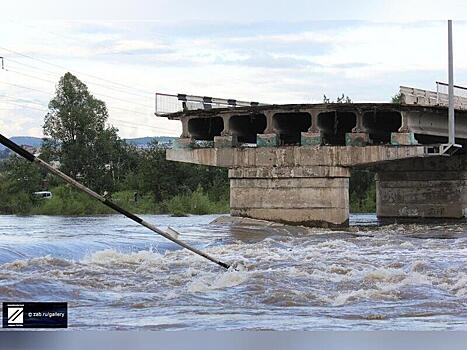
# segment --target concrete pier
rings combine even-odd
[[[230,197],[231,215],[247,217],[300,225],[309,226],[339,227],[348,225],[349,209],[348,180],[350,173],[349,169],[341,167],[316,166],[307,168],[299,167],[265,168],[241,168],[229,170],[230,186]]]
[[[372,168],[377,174],[377,215],[381,218],[426,219],[430,218],[463,220],[466,215],[467,194],[466,189],[467,169],[464,165],[466,154],[463,148],[453,156],[440,155],[441,144],[447,141],[447,108],[440,106],[371,103],[359,104],[335,104],[277,105],[188,111],[170,114],[168,118],[182,120],[183,132],[173,149],[167,150],[167,160],[229,168],[231,215],[309,226],[339,227],[348,225],[349,213],[349,179],[352,169]],[[467,123],[467,110],[456,110],[459,122],[456,126],[457,143],[467,148]]]
[[[376,181],[377,197],[377,216],[382,219],[395,218],[409,219],[413,218],[462,219],[466,216],[467,200],[467,172],[465,156],[455,156],[453,157],[419,158],[408,161],[396,161],[377,167]]]

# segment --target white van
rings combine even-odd
[[[33,196],[38,199],[51,199],[52,197],[52,193],[49,191],[38,191],[33,193]]]

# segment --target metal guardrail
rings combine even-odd
[[[447,90],[448,84],[440,82],[436,82],[437,86],[437,92],[426,90],[403,86],[400,86],[400,94],[401,92],[405,104],[415,104],[427,106],[448,106],[448,97]],[[454,99],[454,107],[457,109],[467,110],[467,87],[455,86]]]
[[[436,83],[437,87],[437,93],[438,99],[441,94],[444,95],[448,95],[448,90],[449,84],[442,82],[437,81]],[[454,85],[454,96],[463,97],[463,98],[467,98],[467,87],[457,86],[459,85]]]
[[[216,98],[212,97],[181,94],[174,94],[158,93],[155,94],[155,114],[159,116],[189,110],[204,110],[216,108],[251,106],[255,106],[266,105],[266,104],[257,102],[241,101],[233,99]]]

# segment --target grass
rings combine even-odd
[[[208,194],[204,193],[200,187],[197,190],[189,194],[179,195],[174,197],[166,203],[167,212],[172,214],[174,216],[185,216],[189,213],[198,215],[209,214],[225,213],[229,211],[229,202],[225,200],[214,201],[209,198]]]
[[[225,213],[229,211],[229,204],[227,200],[213,201],[200,187],[195,191],[188,194],[178,195],[167,201],[159,204],[151,194],[139,195],[136,203],[134,197],[134,191],[128,190],[113,193],[111,200],[128,211],[139,214],[170,214],[174,216],[186,216],[189,214],[194,214],[199,215],[204,214]],[[27,214],[48,215],[83,216],[115,213],[114,211],[86,194],[73,189],[67,186],[59,186],[51,189],[53,196],[51,199],[36,201]],[[25,197],[20,200],[25,202]]]

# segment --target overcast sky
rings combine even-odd
[[[401,84],[435,90],[435,80],[447,81],[447,15],[454,19],[455,82],[467,86],[467,21],[462,20],[467,13],[467,5],[460,1],[446,2],[424,1],[422,6],[413,1],[383,1],[377,6],[360,1],[345,2],[303,1],[139,1],[124,3],[105,1],[58,2],[45,0],[32,2],[18,1],[2,4],[0,27],[0,56],[4,57],[5,70],[0,70],[0,131],[8,136],[42,136],[42,122],[59,77],[69,70],[87,84],[94,95],[107,103],[110,115],[109,122],[119,128],[121,137],[162,135],[179,136],[181,125],[154,116],[154,92],[183,93],[250,100],[271,103],[321,102],[324,94],[334,99],[343,92],[355,101],[389,101]]]

